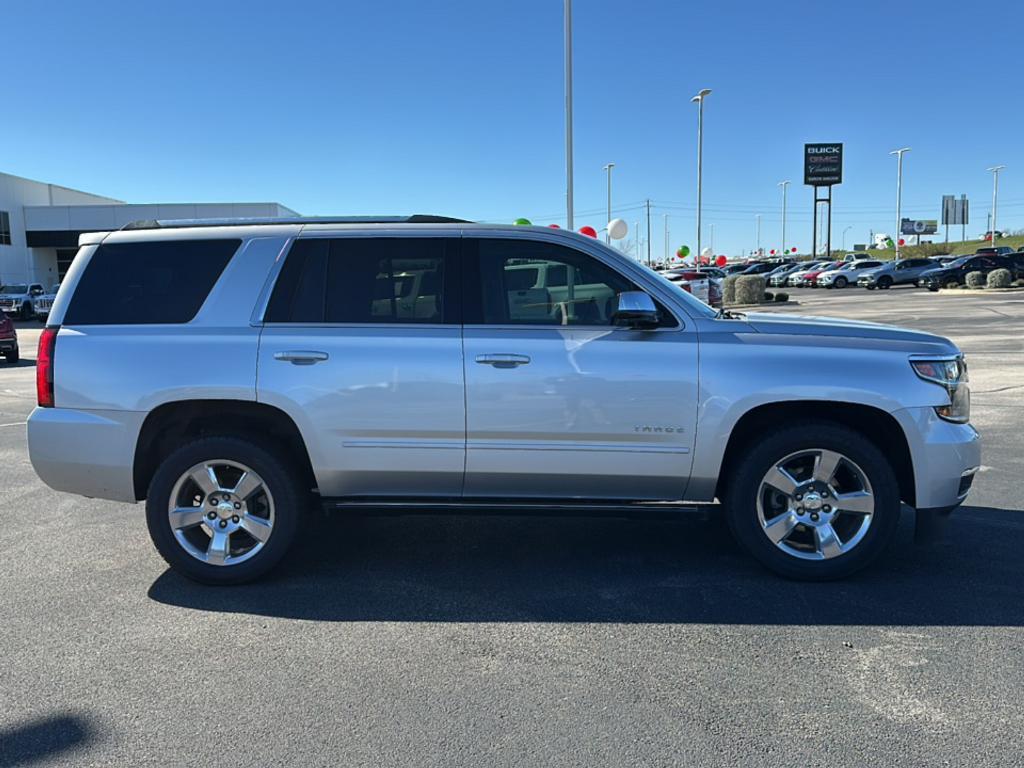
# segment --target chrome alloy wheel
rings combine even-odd
[[[183,549],[199,561],[218,566],[230,566],[246,561],[262,549],[272,534],[274,523],[274,500],[262,478],[250,468],[240,463],[224,459],[203,461],[191,467],[179,477],[171,492],[168,508],[168,519],[175,538]]]
[[[871,486],[865,473],[855,462],[840,453],[824,449],[807,449],[789,455],[774,464],[763,477],[759,487],[757,499],[757,514],[765,535],[778,547],[793,557],[810,560],[830,559],[848,552],[861,542],[871,525],[875,509],[875,501]]]

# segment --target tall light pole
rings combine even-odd
[[[695,262],[699,263],[701,248],[702,206],[702,140],[703,118],[703,107],[704,99],[711,93],[711,89],[703,88],[690,100],[698,104],[697,158],[697,249]]]
[[[998,177],[999,171],[1005,168],[1005,165],[998,165],[986,169],[993,174],[993,198],[991,214],[991,220],[989,229],[990,235],[990,242],[994,247],[996,238],[996,219],[997,205],[998,183]]]
[[[760,246],[761,236],[761,222],[762,214],[756,214],[756,243],[755,256],[760,256],[760,252],[761,248]]]
[[[665,214],[665,263],[668,264],[669,262],[669,214]]]
[[[852,225],[847,225],[849,226],[845,227],[842,233],[842,250],[846,251],[845,250],[845,242],[846,232],[852,228]]]
[[[890,155],[896,155],[898,160],[897,175],[897,194],[896,217],[896,234],[895,238],[896,248],[896,259],[899,260],[900,256],[900,249],[901,207],[902,185],[902,172],[903,154],[911,149],[908,146],[889,152]]]
[[[572,88],[573,84],[572,65],[572,5],[571,0],[564,0],[565,72],[565,108],[566,182],[567,229],[574,230],[573,213],[574,209],[573,198],[573,105]]]
[[[607,175],[607,207],[606,230],[606,243],[610,243],[610,232],[607,228],[607,223],[611,221],[612,201],[612,170],[616,163],[609,163],[604,166],[603,170],[605,170]]]
[[[782,219],[782,249],[783,253],[786,253],[786,227],[787,205],[787,188],[791,181],[787,180],[777,183],[782,189],[783,196]]]

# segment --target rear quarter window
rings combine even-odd
[[[65,325],[166,324],[185,323],[192,320],[241,243],[240,239],[211,239],[108,244],[101,245],[92,256],[74,292],[63,321]]]

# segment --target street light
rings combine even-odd
[[[787,202],[787,188],[791,181],[786,180],[778,183],[778,186],[782,187],[783,197],[782,220],[782,249],[783,253],[787,253],[786,246],[786,224]]]
[[[702,202],[702,142],[703,108],[704,99],[711,93],[711,89],[703,88],[690,101],[698,103],[698,118],[697,147],[698,152],[697,161],[697,259],[699,261],[701,250]]]
[[[852,225],[847,225],[849,226],[845,227],[842,233],[842,250],[846,251],[845,250],[845,242],[846,232],[852,228]]]
[[[761,222],[762,214],[756,214],[756,243],[755,256],[760,256],[760,250]]]
[[[565,42],[564,46],[565,92],[565,126],[566,162],[566,187],[567,227],[571,232],[574,228],[573,211],[573,126],[572,69],[572,27],[571,0],[564,0],[564,34]]]
[[[611,222],[612,200],[612,169],[615,165],[615,163],[607,163],[603,169],[607,174],[607,215],[606,222]],[[606,231],[606,243],[610,243],[610,232]]]
[[[889,152],[890,155],[896,155],[898,159],[897,180],[897,196],[896,219],[896,235],[895,239],[896,247],[896,259],[899,260],[900,256],[900,248],[901,210],[902,180],[902,168],[903,154],[911,149],[908,146]]]
[[[996,233],[996,219],[997,205],[998,183],[998,172],[1006,167],[1005,165],[999,165],[988,168],[987,170],[993,173],[993,197],[991,219],[991,223],[989,228],[991,245],[995,246]]]

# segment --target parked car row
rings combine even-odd
[[[40,283],[13,284],[0,285],[0,308],[5,316],[13,316],[23,319],[30,319],[34,317],[42,321],[46,319],[55,298],[59,284],[54,285],[48,293]]]

